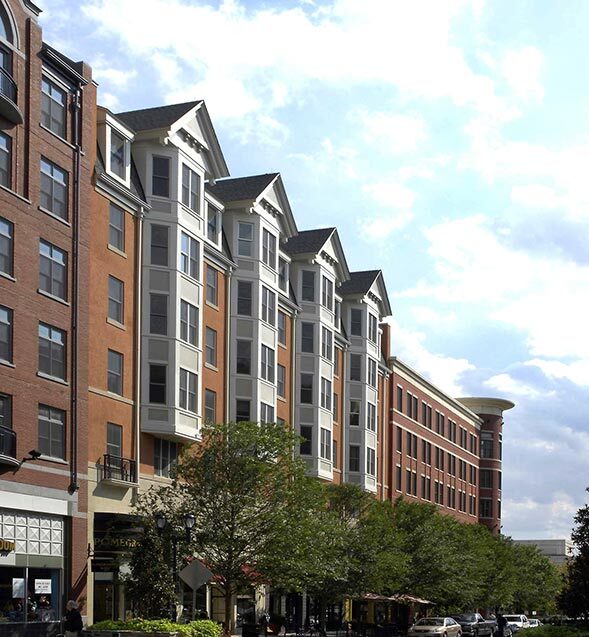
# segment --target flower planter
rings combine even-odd
[[[143,637],[147,636],[152,637],[177,637],[178,633],[176,632],[148,632],[132,630],[85,630],[82,634],[83,636],[92,637]]]

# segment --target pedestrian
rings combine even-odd
[[[498,627],[497,636],[495,637],[504,637],[504,630],[508,623],[506,619],[501,613],[497,613],[497,623]]]
[[[66,605],[66,610],[64,626],[65,633],[65,637],[79,637],[83,627],[82,619],[77,602],[73,600],[69,600]]]

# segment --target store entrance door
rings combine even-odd
[[[95,581],[94,586],[94,623],[106,620],[112,620],[117,618],[115,587],[113,582],[105,582]]]

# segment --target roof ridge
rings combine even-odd
[[[123,115],[127,115],[133,113],[143,113],[141,112],[160,110],[171,108],[178,108],[183,106],[187,106],[186,111],[191,107],[195,106],[203,100],[194,100],[191,101],[173,104],[148,107],[140,109],[136,109],[115,113],[113,114],[116,116]]]

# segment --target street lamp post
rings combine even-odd
[[[195,516],[191,513],[186,513],[183,517],[184,535],[178,535],[175,528],[172,528],[170,535],[172,550],[172,559],[171,570],[177,599],[179,598],[180,590],[178,579],[177,560],[177,545],[179,540],[183,539],[187,542],[190,542],[191,534],[193,528],[195,524]],[[154,517],[157,531],[161,535],[168,524],[168,521],[164,513],[160,511]],[[171,620],[176,621],[176,609],[174,604],[170,612]]]

